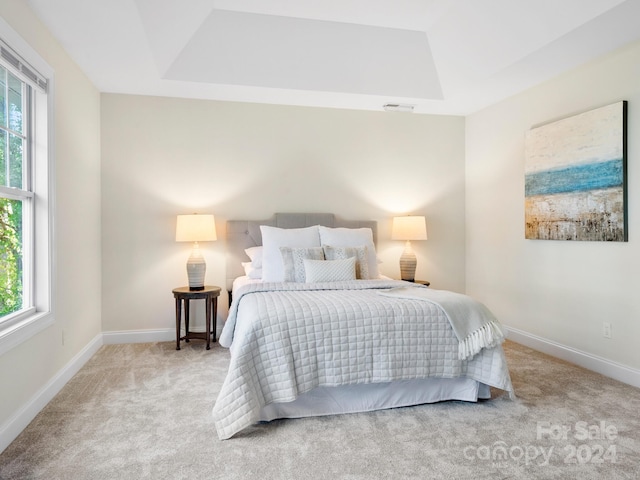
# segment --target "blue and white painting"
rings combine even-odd
[[[626,101],[613,104],[532,129],[526,135],[525,186],[525,239],[593,241],[627,241],[626,195]]]

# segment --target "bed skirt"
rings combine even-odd
[[[490,399],[490,386],[471,379],[462,378],[433,378],[404,380],[387,383],[361,384],[336,387],[318,387],[298,397],[295,401],[284,403],[274,403],[264,406],[260,413],[260,421],[269,421],[281,418],[297,418],[372,411],[452,400],[475,402],[479,399]]]

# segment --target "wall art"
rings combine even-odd
[[[622,101],[531,129],[526,136],[525,177],[525,239],[592,241],[628,241],[626,172],[627,154],[626,133],[627,101]]]

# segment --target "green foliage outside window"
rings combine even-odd
[[[21,202],[0,197],[0,317],[16,311],[22,308],[22,246],[21,237],[22,213]]]
[[[23,117],[25,84],[0,65],[0,185],[7,188],[23,189],[23,166],[25,137],[23,129],[24,124]],[[0,196],[0,318],[8,314],[21,309],[23,305],[23,252],[22,238],[23,214],[22,201]]]

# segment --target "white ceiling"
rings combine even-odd
[[[27,0],[31,7],[101,92],[107,92],[329,107],[380,110],[385,103],[412,104],[418,113],[468,114],[640,38],[640,0]]]

